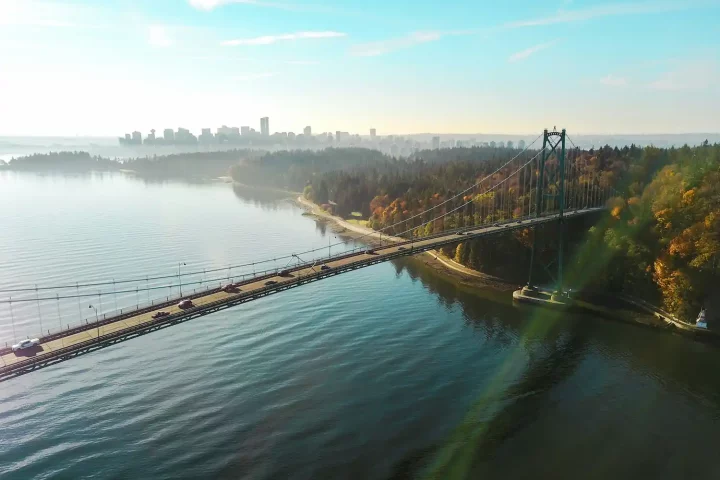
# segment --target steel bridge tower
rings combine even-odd
[[[565,203],[565,186],[566,134],[566,129],[549,131],[545,129],[543,133],[543,145],[540,163],[538,169],[536,200],[536,218],[543,216],[543,206],[550,201],[558,203],[558,252],[556,260],[557,268],[553,298],[559,299],[564,295],[563,284],[563,252],[565,236],[565,220],[564,215]],[[535,259],[535,251],[537,247],[537,226],[533,234],[533,243],[529,271],[528,282],[524,290],[536,291],[537,287],[533,283],[533,270]],[[546,162],[554,155],[558,160],[558,168],[553,172],[546,172]],[[553,184],[557,185],[556,189],[547,188],[550,192],[546,192],[546,187]],[[543,267],[553,277],[549,269],[552,263]],[[552,173],[555,178],[550,178]]]

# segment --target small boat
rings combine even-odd
[[[705,313],[705,309],[703,307],[700,312],[696,320],[696,327],[700,328],[707,329],[707,325]]]

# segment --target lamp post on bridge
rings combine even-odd
[[[180,297],[182,297],[182,285],[181,270],[181,266],[186,265],[186,263],[184,262],[179,262],[178,265],[178,273],[179,285]]]
[[[97,308],[95,307],[92,304],[87,308],[94,309],[96,317],[97,336],[98,340],[99,340],[100,335],[99,328],[99,318]]]

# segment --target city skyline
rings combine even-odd
[[[368,126],[397,134],[435,133],[440,134],[528,134],[553,124],[570,127],[578,134],[626,134],[720,132],[720,57],[720,3],[715,0],[654,0],[613,3],[601,1],[563,0],[554,9],[526,0],[498,3],[457,1],[440,4],[417,2],[411,9],[375,0],[361,4],[348,0],[326,3],[219,0],[96,1],[92,0],[6,0],[0,4],[0,54],[4,60],[0,82],[0,135],[73,135],[114,136],[128,128],[148,131],[155,125],[183,125],[194,132],[213,124],[250,124],[236,119],[276,118],[275,131],[300,131],[309,123],[319,131],[367,131]]]

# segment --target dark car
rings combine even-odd
[[[521,224],[523,220],[520,219],[516,221],[518,222],[516,223]]]
[[[456,235],[463,235],[466,233],[463,231],[460,231],[456,232]]]
[[[331,267],[327,265],[322,265],[321,268],[321,270],[329,270],[333,267]]]
[[[271,281],[266,281],[265,284],[267,286],[274,285],[278,283],[277,281],[269,280]]]
[[[290,276],[290,271],[288,270],[282,270],[279,275],[283,277],[287,277]]]
[[[399,248],[398,246],[398,251],[401,251],[406,250],[406,247],[400,246]]]
[[[498,223],[494,223],[494,225],[492,226],[496,227],[500,227],[500,224]]]
[[[152,317],[154,319],[162,318],[167,316],[170,315],[169,313],[164,311],[160,311],[153,314]]]
[[[364,252],[364,253],[369,255],[373,255],[375,254],[375,250],[373,249],[369,249]]]
[[[178,308],[183,309],[191,308],[195,306],[194,305],[193,303],[190,299],[186,299],[179,302],[178,307]]]
[[[239,289],[236,285],[232,284],[229,284],[222,288],[222,289],[224,292],[229,293],[235,293],[239,291]]]

